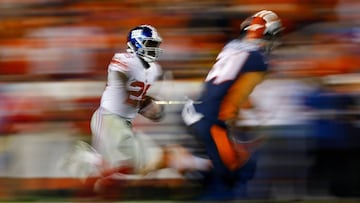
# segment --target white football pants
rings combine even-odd
[[[98,153],[100,153],[110,167],[117,167],[130,164],[130,166],[134,168],[135,173],[142,173],[154,170],[156,170],[158,165],[162,158],[163,152],[160,146],[155,143],[149,136],[139,133],[134,133],[131,122],[117,115],[111,113],[101,107],[95,111],[91,119],[92,145]]]

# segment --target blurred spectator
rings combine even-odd
[[[10,132],[9,115],[10,114],[9,112],[11,108],[11,101],[5,93],[4,87],[0,87],[0,136],[6,135],[6,134]]]
[[[325,81],[320,81],[318,88],[305,99],[305,105],[312,109],[314,114],[310,117],[312,133],[311,136],[314,141],[313,149],[310,152],[310,158],[315,159],[313,164],[309,170],[309,190],[311,194],[320,195],[328,194],[340,196],[348,196],[359,195],[359,191],[360,177],[358,171],[360,170],[359,157],[359,139],[357,135],[359,130],[355,125],[357,108],[354,96],[345,91],[348,88],[344,88],[344,84],[328,83]],[[321,191],[321,188],[327,188],[327,191]]]
[[[29,33],[27,37],[37,40],[41,43],[37,46],[27,50],[26,54],[30,63],[28,73],[37,75],[41,74],[54,75],[68,75],[68,78],[75,74],[79,77],[88,76],[89,73],[93,73],[96,68],[96,52],[102,47],[106,47],[108,43],[101,28],[91,27],[57,27],[55,28],[45,28],[36,30]]]

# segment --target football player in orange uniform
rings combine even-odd
[[[244,35],[227,43],[218,55],[217,60],[209,72],[204,83],[204,88],[197,103],[190,101],[184,105],[182,113],[183,119],[186,124],[192,128],[196,137],[204,144],[206,151],[214,166],[213,177],[223,184],[222,189],[227,190],[225,187],[231,187],[240,179],[244,179],[244,174],[240,171],[246,167],[251,157],[251,151],[246,145],[236,142],[231,139],[231,130],[238,118],[240,107],[247,101],[249,96],[257,85],[263,81],[268,69],[267,58],[267,54],[273,47],[274,40],[279,35],[283,28],[281,21],[277,14],[271,11],[265,10],[261,10],[244,21],[241,26]],[[233,198],[230,194],[226,194],[229,196],[223,198]]]

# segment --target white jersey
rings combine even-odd
[[[149,63],[150,67],[146,69],[140,59],[135,54],[127,53],[116,53],[108,67],[108,72],[107,85],[102,95],[100,106],[110,112],[120,116],[131,121],[137,115],[139,108],[139,101],[145,96],[147,91],[150,87],[157,79],[161,74],[161,68],[159,64],[155,63]],[[127,76],[128,80],[125,85],[117,72],[121,72]]]

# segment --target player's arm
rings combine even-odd
[[[115,71],[116,75],[116,76],[119,80],[119,81],[126,91],[127,95],[125,96],[127,96],[126,103],[130,104],[131,105],[137,105],[135,104],[134,104],[134,100],[130,99],[130,92],[126,87],[127,82],[129,78],[128,77],[124,72],[119,71]]]
[[[242,75],[240,77],[236,82],[234,86],[237,90],[237,94],[234,94],[235,101],[238,102],[239,105],[243,105],[248,99],[249,95],[252,93],[256,86],[262,82],[264,80],[266,73],[267,72],[249,72],[245,73]]]
[[[225,115],[226,115],[225,119],[229,123],[234,123],[237,119],[238,113],[242,105],[248,100],[249,96],[253,91],[257,85],[263,81],[267,73],[268,68],[263,55],[259,52],[250,52],[249,56],[241,68],[241,72],[238,76],[229,90],[228,90],[226,98],[226,102],[225,102],[227,106],[224,107]]]
[[[125,59],[127,55],[119,54],[115,54],[112,59],[109,67],[109,71],[115,73],[113,74],[109,74],[108,77],[111,77],[107,79],[116,81],[120,83],[119,85],[123,87],[126,91],[127,95],[128,100],[127,98],[126,102],[131,105],[136,105],[130,98],[130,93],[127,87],[127,83],[129,79],[127,73],[129,69],[128,65]]]
[[[128,76],[124,73],[119,71],[116,71],[116,73],[118,77],[123,83],[125,85],[126,84],[128,80]]]
[[[159,121],[163,119],[165,115],[164,106],[155,102],[157,101],[154,97],[146,95],[141,101],[140,104],[139,114],[153,121]]]
[[[147,94],[141,99],[140,104],[139,114],[153,121],[159,121],[163,119],[165,115],[165,110],[164,105],[157,103],[158,99],[157,99],[154,97]],[[164,79],[166,78],[166,76],[162,70],[160,65],[158,64],[156,64],[157,74],[157,80]]]
[[[248,99],[250,95],[258,84],[262,82],[264,80],[266,73],[265,71],[259,71],[257,72],[247,72],[242,74],[228,91],[227,102],[227,108],[229,112],[228,114],[229,116],[230,117],[226,118],[228,124],[232,124],[237,118],[238,112],[240,108]]]

